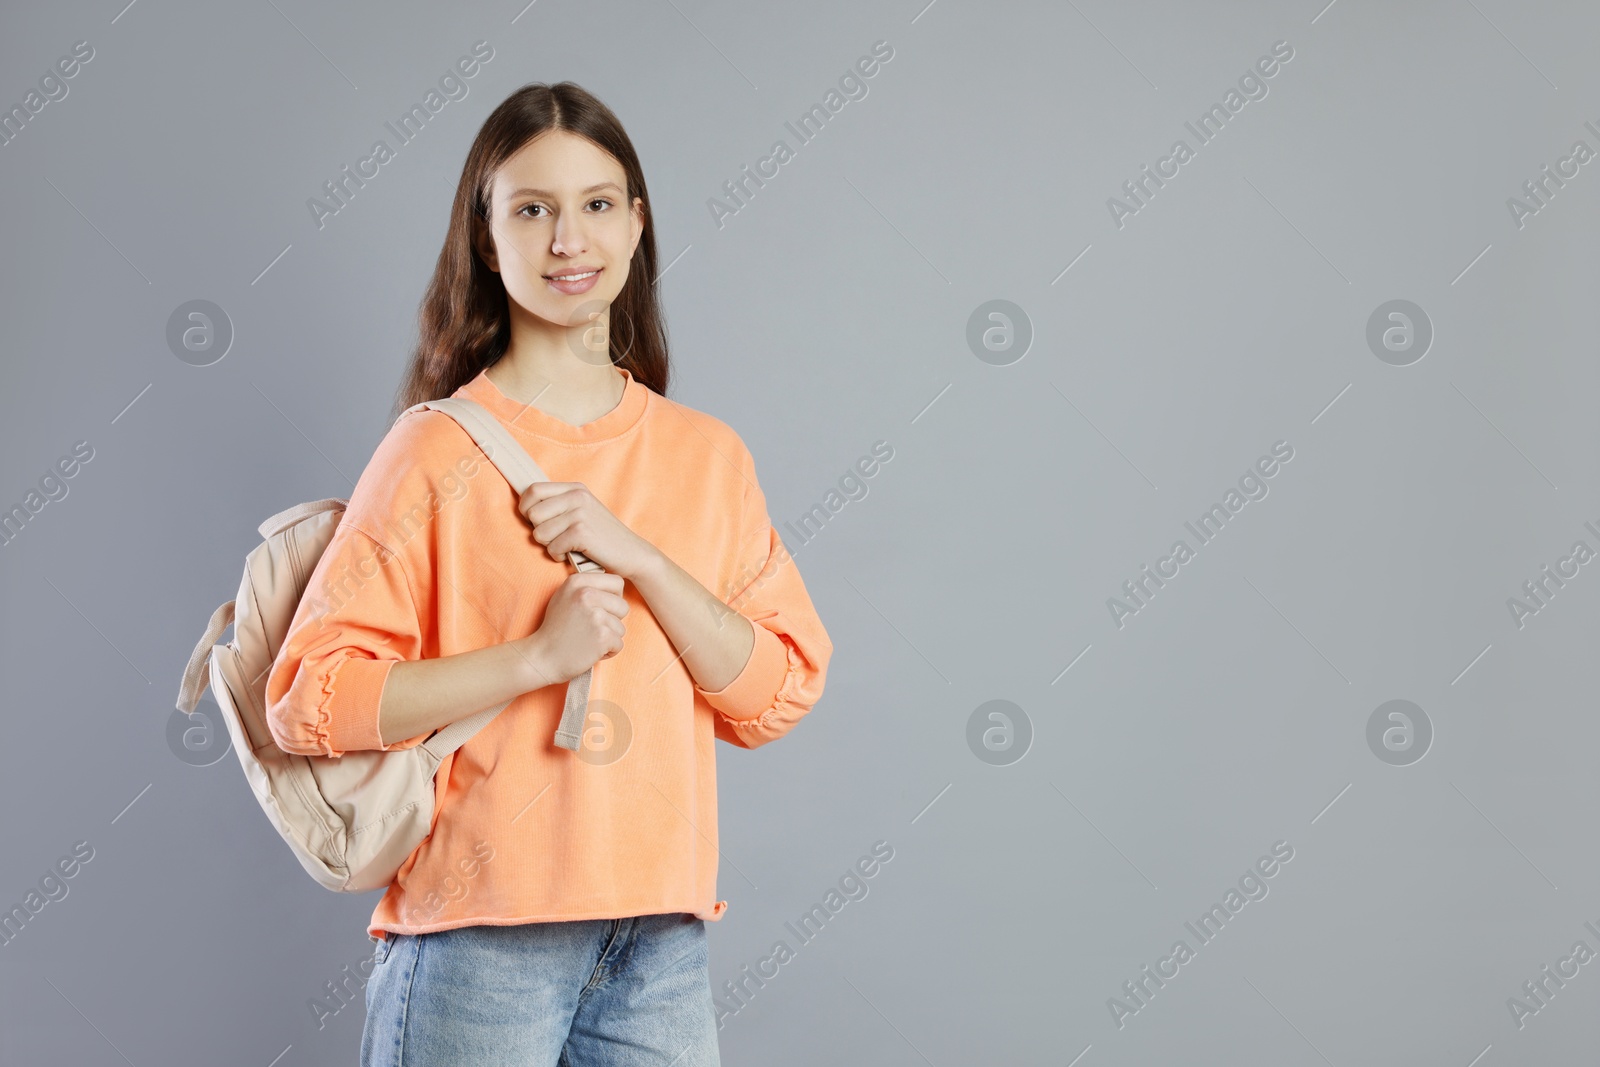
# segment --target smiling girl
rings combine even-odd
[[[415,747],[443,726],[511,699],[511,705],[439,766],[435,825],[380,899],[367,930],[378,942],[361,1053],[363,1065],[593,1064],[698,1067],[719,1064],[704,923],[720,919],[715,740],[750,749],[785,735],[820,698],[833,646],[771,521],[749,449],[727,423],[666,398],[670,361],[656,292],[657,254],[648,193],[634,149],[613,113],[586,91],[568,82],[523,86],[490,114],[469,151],[420,321],[420,337],[396,410],[449,395],[477,401],[502,423],[550,477],[518,495],[450,415],[426,409],[399,417],[374,453],[301,603],[338,603],[327,613],[298,612],[268,678],[268,721],[281,748],[314,756]],[[581,748],[574,752],[553,743],[568,681],[594,668]],[[475,456],[483,469],[462,488],[456,464]],[[353,592],[328,587],[353,570],[363,577]],[[574,572],[572,551],[604,569]]]

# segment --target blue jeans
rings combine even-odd
[[[720,1067],[704,921],[683,912],[625,918],[469,926],[414,935],[389,934],[375,952],[376,965],[366,986],[367,1017],[359,1055],[363,1067]]]

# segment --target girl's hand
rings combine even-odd
[[[650,565],[658,550],[624,524],[580,482],[537,481],[520,496],[518,506],[532,527],[534,539],[545,547],[553,559],[565,563],[569,552],[578,551],[611,573],[630,580]]]
[[[577,572],[568,575],[549,601],[541,625],[524,643],[529,647],[534,661],[540,665],[538,686],[568,681],[592,667],[599,660],[611,658],[623,649],[625,630],[622,620],[630,609],[623,595],[624,577],[613,573]]]

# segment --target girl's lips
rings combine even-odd
[[[588,276],[574,281],[570,281],[554,278],[547,279],[548,286],[564,294],[578,294],[589,291],[598,281],[602,267]]]

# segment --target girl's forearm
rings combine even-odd
[[[713,693],[722,689],[742,672],[755,645],[754,624],[712,594],[702,584],[658,549],[653,555],[651,564],[629,578],[679,653],[698,687]]]
[[[385,745],[433,731],[550,683],[535,635],[449,656],[394,663],[385,681],[379,704],[379,735]]]

